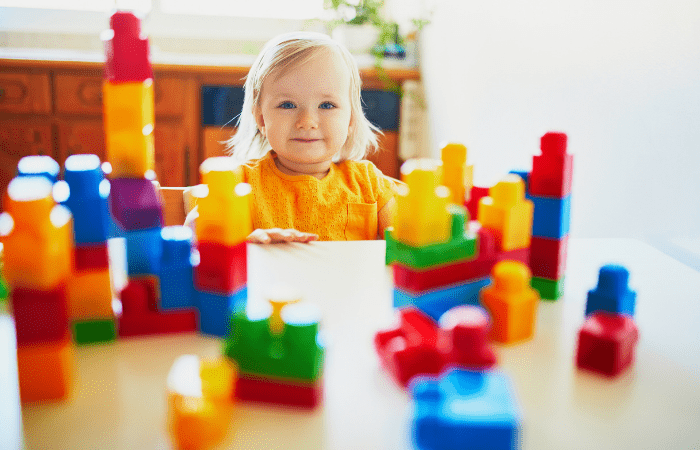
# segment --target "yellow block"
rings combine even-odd
[[[67,398],[72,388],[74,369],[74,349],[71,339],[56,343],[21,346],[17,348],[17,355],[20,395],[22,403],[52,400],[61,400]]]
[[[442,170],[442,184],[450,189],[452,202],[459,205],[463,205],[469,198],[470,192],[473,185],[473,165],[466,165],[467,157],[467,149],[464,145],[456,143],[448,143],[443,146],[441,150],[441,157],[443,165]]]
[[[534,204],[525,198],[525,186],[523,181],[518,175],[510,174],[505,177],[498,183],[489,189],[489,196],[481,199],[479,203],[477,217],[482,226],[493,231],[502,251],[506,251],[530,247],[531,238]]]
[[[235,245],[245,241],[247,237],[252,231],[251,201],[250,186],[246,183],[238,183],[230,195],[226,196],[211,195],[209,189],[204,189],[203,193],[193,192],[193,196],[198,196],[197,206],[199,215],[196,221],[196,232],[198,241],[220,243],[228,245]]]
[[[118,177],[143,178],[148,170],[154,170],[154,145],[153,140],[154,116],[153,83],[151,79],[140,82],[112,83],[105,81],[103,87],[105,138],[107,157],[112,167],[112,177]]]
[[[491,339],[497,342],[508,344],[518,342],[532,337],[534,332],[536,313],[539,297],[538,292],[530,287],[531,272],[527,266],[517,261],[501,261],[495,265],[492,271],[493,283],[481,290],[480,295],[480,301],[489,312],[492,318]]]
[[[408,185],[400,187],[397,197],[397,205],[393,219],[394,237],[401,242],[415,246],[424,246],[448,241],[451,235],[451,221],[447,206],[450,201],[450,190],[440,184],[442,176],[442,164],[439,160],[419,159],[412,159],[403,164],[401,170],[402,180]]]
[[[223,157],[211,157],[206,159],[200,166],[200,171],[202,183],[208,185],[209,191],[209,195],[216,197],[225,197],[231,195],[237,185],[243,181],[243,173],[239,164],[235,163],[232,157],[221,156]]]
[[[109,268],[99,270],[81,271],[74,272],[70,278],[68,283],[67,296],[69,318],[73,320],[97,319],[114,318],[114,313],[112,305],[113,293]]]

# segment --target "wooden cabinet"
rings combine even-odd
[[[52,127],[49,122],[39,119],[27,118],[23,119],[0,119],[0,189],[4,196],[7,186],[16,173],[17,164],[22,157],[32,155],[47,155],[55,158],[53,151]]]
[[[51,110],[50,78],[48,72],[32,73],[18,72],[0,72],[0,112],[11,113],[49,114]]]

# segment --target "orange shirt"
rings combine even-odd
[[[378,212],[395,194],[396,181],[383,175],[370,161],[346,161],[331,165],[329,173],[321,180],[309,175],[286,175],[275,166],[273,151],[266,156],[243,165],[243,178],[252,188],[252,211],[253,229],[290,228],[317,234],[320,240],[376,240],[378,229]]]

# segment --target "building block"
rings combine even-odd
[[[37,344],[52,343],[65,340],[68,336],[69,327],[65,285],[61,285],[50,291],[38,291],[21,288],[14,289],[10,295],[10,303],[15,322],[17,345],[22,346]]]
[[[596,372],[608,376],[613,377],[619,374],[632,364],[634,357],[634,352],[638,339],[638,331],[632,317],[622,314],[612,314],[605,311],[598,311],[587,317],[579,333],[576,357],[576,363],[579,368]]]
[[[77,272],[84,271],[107,269],[109,268],[109,256],[107,243],[106,241],[102,243],[76,245],[74,252],[74,267]]]
[[[568,235],[560,239],[553,239],[533,236],[531,240],[529,266],[534,277],[539,277],[554,280],[562,278],[565,272],[567,251],[568,247]]]
[[[231,316],[235,311],[244,310],[247,302],[247,286],[243,286],[238,291],[225,295],[208,292],[195,291],[197,298],[197,307],[199,311],[199,319],[198,328],[201,333],[213,336],[224,337],[228,336],[230,332],[231,320]]]
[[[198,242],[213,242],[231,246],[245,242],[248,235],[252,232],[251,199],[251,187],[246,183],[239,183],[234,188],[233,192],[226,197],[215,195],[218,187],[214,185],[211,189],[206,185],[199,185],[192,189],[193,196],[197,198],[197,206],[199,215],[196,222],[196,233]]]
[[[224,353],[238,364],[242,377],[255,375],[265,378],[283,379],[289,381],[315,382],[321,377],[324,354],[324,348],[318,338],[319,328],[318,313],[311,305],[298,303],[286,306],[280,311],[267,305],[250,305],[244,310],[235,311],[231,320],[231,334],[227,337],[224,349]],[[274,312],[281,314],[284,325],[280,333],[271,327],[276,321]]]
[[[588,294],[585,313],[587,316],[596,311],[606,311],[611,313],[626,314],[630,316],[634,316],[635,305],[636,301],[636,292],[630,289],[628,285],[629,277],[629,272],[624,266],[612,264],[602,266],[599,272],[598,284],[595,289],[590,290]]]
[[[74,369],[74,347],[69,337],[64,340],[57,342],[24,346],[17,346],[17,357],[19,380],[20,396],[22,403],[66,399],[69,395],[72,388]]]
[[[202,162],[200,166],[200,172],[202,183],[208,186],[208,195],[217,198],[224,198],[229,197],[237,185],[243,182],[243,173],[239,163],[227,156],[211,157]]]
[[[396,236],[393,229],[389,228],[385,230],[386,250],[386,265],[396,262],[413,269],[422,269],[451,263],[455,261],[473,258],[476,254],[476,233],[466,229],[466,212],[464,208],[456,205],[450,205],[451,227],[451,237],[447,242],[422,246],[413,246],[400,241]]]
[[[468,201],[465,202],[465,206],[467,209],[469,216],[472,220],[478,220],[478,206],[481,199],[488,196],[489,188],[485,187],[472,186],[470,192]]]
[[[531,285],[539,294],[542,300],[557,300],[563,296],[564,292],[564,283],[565,277],[555,280],[532,276]]]
[[[69,279],[67,286],[67,290],[68,312],[71,319],[110,319],[114,317],[114,312],[112,303],[114,298],[112,287],[111,277],[109,268],[104,269],[87,271],[75,271]]]
[[[194,282],[195,288],[201,291],[210,292],[224,295],[232,293],[238,290],[247,283],[247,242],[242,242],[233,246],[212,242],[198,242],[200,262],[194,269]]]
[[[496,342],[507,344],[518,342],[530,338],[534,333],[536,313],[539,297],[537,291],[530,287],[531,273],[527,266],[522,263],[513,261],[501,261],[495,265],[492,274],[493,283],[485,288],[480,292],[480,301],[489,312],[493,321],[490,337]]]
[[[111,165],[113,178],[153,178],[153,174],[155,159],[153,133],[154,125],[153,79],[148,79],[141,82],[129,82],[114,84],[107,81],[103,85],[104,124],[105,128],[107,158]]]
[[[375,348],[383,364],[402,386],[406,386],[415,375],[439,375],[446,367],[459,366],[475,369],[486,369],[496,364],[496,357],[487,340],[490,319],[482,308],[473,306],[462,306],[453,309],[444,314],[439,327],[434,320],[417,309],[410,307],[399,310],[399,326],[377,333],[374,340]]]
[[[74,237],[76,244],[93,244],[105,242],[108,238],[111,220],[108,203],[110,192],[110,183],[105,178],[98,155],[87,154],[69,155],[64,165],[64,178],[69,188],[68,197],[62,201],[63,205],[69,208],[74,217],[73,225]]]
[[[414,306],[435,320],[439,320],[442,315],[448,310],[454,307],[462,305],[478,305],[479,291],[489,283],[489,278],[481,278],[483,279],[472,280],[465,283],[425,292],[419,295],[414,295],[395,288],[393,300],[395,308],[407,306]]]
[[[467,165],[467,149],[464,145],[457,143],[448,143],[441,148],[442,172],[442,184],[450,189],[450,196],[452,203],[462,205],[469,200],[469,196],[473,183],[473,165]]]
[[[482,198],[479,203],[477,217],[482,226],[493,231],[499,249],[506,251],[529,247],[532,233],[533,213],[535,207],[532,202],[525,198],[525,184],[519,176],[512,174],[508,174],[498,183],[489,190],[489,196]]]
[[[116,319],[106,319],[102,320],[72,321],[71,328],[73,340],[77,345],[84,345],[109,342],[116,340],[117,333],[116,326]]]
[[[5,300],[8,296],[9,292],[8,287],[3,275],[3,266],[1,260],[0,263],[0,301]]]
[[[449,242],[451,235],[451,225],[450,214],[446,206],[450,203],[450,193],[448,188],[440,185],[442,177],[442,164],[440,160],[420,159],[413,159],[404,163],[401,168],[401,176],[406,185],[400,186],[396,197],[397,205],[392,222],[394,229],[392,235],[398,242],[415,247],[421,247]]]
[[[412,439],[416,448],[422,450],[434,449],[449,450],[512,450],[520,447],[521,414],[509,379],[502,372],[475,372],[462,369],[451,369],[439,378],[417,377],[412,385],[411,391],[414,403],[414,415],[412,423]]]
[[[42,291],[50,290],[65,283],[72,269],[73,261],[72,216],[67,208],[55,204],[52,195],[53,184],[44,177],[20,177],[12,180],[9,184],[4,204],[6,212],[0,215],[0,234],[4,247],[4,275],[9,287],[14,288],[20,287]]]
[[[123,11],[116,11],[110,18],[110,32],[103,34],[102,39],[104,43],[106,58],[104,78],[112,82],[141,81],[154,78],[150,62],[148,38],[142,35],[140,19],[131,12]]]
[[[224,439],[229,429],[237,378],[237,368],[225,358],[218,358],[210,360],[200,360],[196,355],[182,355],[174,363],[170,370],[167,380],[168,414],[168,428],[175,447],[181,449],[212,449]]]
[[[568,196],[571,192],[573,168],[573,155],[567,153],[567,135],[563,133],[549,132],[541,137],[541,155],[533,157],[533,167],[530,178],[529,194],[535,196],[556,197],[560,198]]]
[[[162,206],[155,186],[150,180],[129,178],[111,178],[110,209],[117,225],[126,231],[130,231],[157,228],[162,228],[163,222]]]
[[[152,229],[138,230],[125,232],[127,252],[127,258],[128,272],[129,276],[148,275],[159,273],[162,254],[161,228],[154,228]]]
[[[60,166],[54,159],[49,156],[41,155],[32,155],[21,158],[17,167],[17,176],[42,176],[48,179],[51,183],[55,183],[58,179],[58,176],[60,172]]]
[[[318,379],[312,382],[262,377],[253,375],[243,374],[238,379],[235,398],[241,401],[256,402],[308,409],[312,409],[320,404],[323,396],[322,379]]]
[[[191,308],[196,306],[196,299],[193,281],[193,269],[191,251],[193,232],[189,227],[181,226],[172,226],[161,229],[162,248],[163,248],[159,274],[160,282],[160,309],[176,309]]]
[[[570,228],[571,195],[563,198],[552,198],[532,196],[527,197],[534,203],[534,216],[532,226],[532,235],[542,237],[553,239],[560,239],[569,234]]]

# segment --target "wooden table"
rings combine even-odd
[[[700,444],[700,273],[638,241],[623,239],[570,239],[565,297],[556,303],[541,302],[535,338],[525,344],[497,348],[501,369],[511,376],[523,413],[523,449],[690,449]],[[249,302],[260,301],[264,287],[286,282],[299,288],[307,301],[315,303],[322,310],[327,349],[323,407],[310,413],[249,404],[239,404],[232,419],[230,437],[221,449],[410,449],[411,402],[408,395],[396,386],[380,366],[372,346],[373,333],[392,322],[390,274],[384,264],[384,241],[367,241],[259,246],[252,246],[249,252]],[[22,407],[27,449],[171,449],[166,428],[165,378],[174,360],[182,354],[213,355],[220,353],[221,343],[218,339],[189,334],[120,340],[114,344],[77,348],[76,357],[78,376],[73,397],[68,402]],[[629,268],[631,287],[638,291],[636,320],[641,334],[634,367],[612,381],[576,370],[573,360],[578,329],[582,323],[586,292],[595,286],[599,267],[607,262],[618,262]],[[0,433],[0,449],[14,432],[3,424]],[[13,397],[2,396],[4,409],[11,405]],[[1,320],[0,326],[7,328],[8,320]]]

